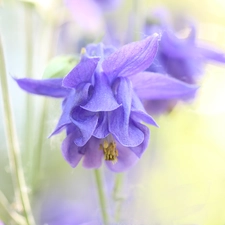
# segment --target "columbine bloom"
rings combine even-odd
[[[194,27],[193,27],[188,37],[184,39],[178,39],[173,32],[168,30],[163,32],[160,44],[158,53],[152,65],[150,66],[149,71],[158,72],[168,74],[173,77],[180,80],[190,84],[195,84],[199,76],[203,74],[204,67],[208,61],[213,61],[223,63],[225,63],[225,53],[215,51],[213,48],[205,47],[201,46],[196,43],[196,32]]]
[[[170,25],[166,21],[166,13],[161,11],[160,12],[160,17],[156,16],[151,22],[146,24],[145,31],[147,35],[151,35],[152,32],[159,32],[161,29],[162,36],[160,41],[159,46],[158,52],[152,64],[147,70],[152,72],[156,72],[160,73],[165,74],[183,82],[190,84],[194,84],[198,83],[198,79],[204,72],[204,68],[207,63],[212,61],[215,62],[225,63],[225,54],[219,51],[217,51],[213,48],[206,45],[198,44],[196,36],[196,30],[194,24],[189,22],[190,31],[189,35],[185,38],[181,39],[176,36],[174,31],[170,28]],[[152,101],[145,102],[146,109],[150,112],[154,111],[159,112],[167,111],[173,108],[177,101],[177,99],[169,100],[155,99],[150,100]],[[194,95],[190,95],[189,97],[185,96],[186,97],[182,100],[193,99]],[[183,26],[180,23],[179,26]]]
[[[157,97],[170,97],[192,92],[196,90],[193,86],[187,85],[163,75],[143,72],[153,60],[157,51],[159,36],[155,34],[141,41],[128,44],[117,50],[113,48],[105,47],[101,44],[97,45],[89,45],[83,53],[81,60],[77,66],[63,79],[34,80],[28,79],[18,79],[16,80],[20,87],[29,92],[39,94],[55,97],[65,97],[62,106],[62,115],[52,135],[55,135],[65,128],[67,135],[62,144],[62,152],[64,157],[72,167],[76,167],[82,157],[83,159],[83,166],[90,168],[97,168],[101,165],[102,157],[106,160],[107,166],[112,170],[118,172],[123,171],[132,165],[140,158],[147,146],[149,137],[149,128],[141,123],[143,121],[151,125],[156,125],[153,119],[146,113],[138,96],[142,98]]]

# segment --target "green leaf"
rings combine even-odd
[[[56,57],[55,57],[50,61],[45,70],[43,75],[43,79],[54,78],[60,78],[64,77],[76,66],[79,61],[79,57],[77,56],[58,56]]]

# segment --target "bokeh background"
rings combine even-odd
[[[120,1],[110,9],[102,7],[96,8],[90,4],[88,9],[79,5],[73,8],[67,6],[60,0],[31,1],[8,0],[0,2],[0,33],[2,37],[5,53],[11,102],[21,150],[24,170],[34,214],[39,224],[44,225],[43,218],[55,218],[54,208],[59,209],[58,215],[68,215],[69,207],[72,220],[79,221],[70,224],[78,224],[84,217],[93,219],[97,218],[100,211],[96,206],[98,202],[92,171],[84,169],[81,165],[73,169],[65,162],[61,154],[60,146],[65,134],[61,134],[47,139],[54,127],[60,114],[61,100],[28,95],[17,87],[12,77],[25,77],[42,78],[49,61],[55,56],[69,54],[78,54],[85,43],[101,41],[104,35],[108,35],[106,42],[112,41],[118,45],[125,43],[130,36],[142,36],[141,26],[143,19],[149,15],[155,8],[165,8],[173,15],[177,14],[186,16],[196,23],[198,41],[213,45],[225,52],[225,0],[204,0],[200,1],[188,0],[179,1],[175,0],[160,0]],[[194,101],[188,104],[180,103],[170,114],[155,117],[160,128],[151,127],[151,139],[149,147],[136,166],[122,175],[123,179],[120,190],[116,194],[114,188],[115,175],[104,168],[106,182],[107,197],[111,205],[110,210],[112,215],[117,212],[122,222],[117,224],[135,225],[225,225],[225,73],[225,65],[208,64],[199,84],[200,88]],[[16,209],[16,200],[13,195],[13,191],[6,146],[3,117],[1,109],[0,117],[0,189]],[[184,30],[182,35],[189,31]],[[0,107],[3,108],[1,99]]]

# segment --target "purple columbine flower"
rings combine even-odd
[[[180,81],[190,84],[197,84],[200,76],[203,75],[206,63],[210,62],[214,62],[225,63],[225,55],[224,53],[206,45],[199,44],[196,37],[196,30],[194,25],[189,21],[187,22],[190,28],[190,32],[187,37],[182,39],[177,37],[174,30],[170,28],[170,25],[166,22],[169,20],[166,12],[161,10],[156,12],[156,17],[152,20],[146,23],[145,31],[147,35],[151,35],[152,33],[161,31],[162,35],[157,54],[153,62],[147,70],[153,72],[161,73],[174,78]],[[167,100],[159,99],[152,99],[145,102],[145,107],[148,112],[155,113],[160,113],[169,111],[177,104],[178,98],[175,99]],[[183,96],[178,99],[187,100],[193,99],[195,95]],[[184,26],[185,18],[180,18],[179,28]]]
[[[52,135],[59,133],[62,129],[66,129],[67,136],[62,144],[62,152],[65,159],[72,167],[76,167],[83,157],[83,166],[87,168],[96,168],[100,167],[103,157],[110,169],[117,172],[124,171],[135,163],[141,156],[148,145],[149,135],[149,128],[142,123],[142,121],[151,125],[156,125],[153,119],[145,111],[139,97],[147,99],[152,97],[161,98],[169,98],[176,96],[192,93],[196,91],[196,87],[180,82],[172,78],[159,74],[144,72],[152,62],[157,52],[159,36],[155,34],[141,41],[131,43],[124,46],[117,50],[113,48],[103,46],[102,44],[87,46],[78,65],[63,79],[50,79],[44,80],[20,79],[16,80],[19,86],[28,92],[38,94],[55,97],[64,97],[62,108],[62,114],[56,127]]]
[[[154,62],[152,64],[149,69],[149,71],[158,72],[162,73],[167,74],[177,79],[185,82],[191,84],[196,84],[200,75],[204,74],[204,67],[208,62],[212,61],[221,63],[225,63],[225,54],[214,49],[209,47],[197,44],[196,37],[196,32],[193,26],[192,29],[188,37],[184,39],[179,39],[171,30],[167,30],[162,33],[161,41],[159,46],[159,50]]]

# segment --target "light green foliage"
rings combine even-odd
[[[56,57],[55,57],[50,61],[45,70],[43,76],[44,79],[53,78],[61,78],[67,75],[72,69],[79,61],[79,57],[77,56],[58,56]]]

